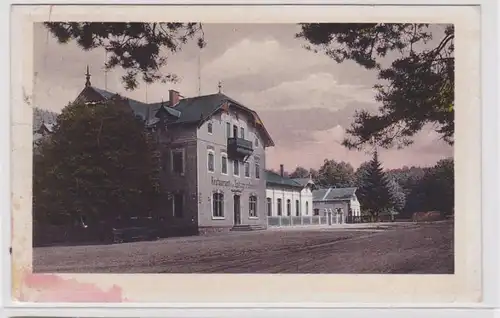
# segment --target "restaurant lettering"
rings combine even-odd
[[[212,176],[211,181],[212,185],[216,186],[229,187],[244,189],[256,188],[254,187],[257,186],[251,183],[247,183],[239,181],[236,181],[236,180],[232,182],[227,180],[221,180]]]

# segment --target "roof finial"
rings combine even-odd
[[[90,87],[91,85],[90,79],[91,75],[89,72],[89,67],[87,64],[86,73],[86,78],[85,87]]]
[[[222,83],[220,80],[218,83],[218,92],[221,93],[222,93]]]

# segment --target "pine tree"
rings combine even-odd
[[[378,221],[380,213],[386,212],[391,208],[392,202],[390,191],[389,183],[378,157],[377,151],[375,151],[372,159],[369,163],[365,172],[362,178],[362,183],[357,193],[361,204],[362,210],[367,212],[371,217],[372,221]]]

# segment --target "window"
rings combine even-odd
[[[209,151],[208,154],[208,171],[210,172],[214,172],[215,169],[214,164],[214,153],[213,151]]]
[[[250,166],[249,162],[245,162],[245,177],[249,178],[250,176]]]
[[[291,201],[289,198],[287,201],[287,216],[291,216]]]
[[[306,201],[305,208],[305,215],[308,215],[309,207],[309,203],[310,202]]]
[[[234,160],[233,163],[233,173],[235,176],[239,176],[239,162],[238,160]]]
[[[255,164],[255,178],[258,179],[260,178],[260,165],[257,161]]]
[[[318,216],[319,214],[319,210],[320,209],[316,208],[314,210],[314,216]]]
[[[258,136],[256,136],[255,141],[255,146],[258,147],[259,145],[259,141]]]
[[[171,154],[172,160],[172,171],[177,174],[183,174],[184,172],[184,165],[183,160],[184,155],[183,150],[172,150]]]
[[[245,137],[245,131],[244,127],[240,127],[240,138],[244,139]]]
[[[278,199],[277,200],[277,215],[280,216],[282,215],[282,199],[280,198]]]
[[[300,216],[300,205],[299,200],[296,200],[296,216]]]
[[[253,217],[254,218],[258,217],[257,214],[257,197],[253,195],[249,197],[249,217]]]
[[[213,211],[212,211],[214,219],[215,218],[223,218],[224,216],[224,194],[222,193],[213,193]]]
[[[228,173],[228,167],[227,160],[228,162],[227,156],[226,154],[222,154],[221,157],[221,173],[227,175]]]
[[[211,122],[210,121],[207,125],[207,130],[209,134],[212,134],[213,130],[213,126]]]
[[[226,122],[226,130],[227,138],[230,138],[231,136],[231,124],[228,122]]]
[[[184,196],[182,192],[178,192],[180,193],[175,193],[173,196],[173,202],[172,200],[173,206],[173,216],[178,218],[182,218],[183,212]]]
[[[233,137],[236,138],[238,137],[238,127],[235,125],[233,125]]]
[[[271,198],[267,198],[267,214],[268,216],[272,216],[272,200]]]

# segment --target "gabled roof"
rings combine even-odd
[[[274,142],[256,112],[250,109],[231,98],[221,93],[181,99],[175,108],[169,106],[169,102],[148,103],[144,103],[133,99],[127,98],[131,108],[135,114],[140,116],[147,121],[155,121],[153,119],[158,110],[162,107],[174,118],[168,124],[200,124],[209,119],[227,103],[248,113],[252,118],[257,127],[262,133],[264,137],[264,144],[267,146],[274,146]],[[84,89],[80,95],[87,90],[91,90],[101,98],[107,100],[119,95],[93,86],[89,86]]]
[[[286,177],[282,177],[280,174],[270,171],[266,170],[266,184],[271,185],[286,186],[291,187],[298,188],[302,189],[304,187],[302,185],[296,182],[292,179]]]
[[[257,127],[263,134],[265,138],[265,146],[274,146],[274,143],[270,135],[263,124],[257,113],[231,98],[221,93],[181,99],[175,108],[177,110],[181,112],[180,118],[170,123],[173,124],[202,123],[210,118],[218,111],[222,109],[224,104],[227,102],[232,106],[240,109],[248,113],[254,121]]]
[[[313,197],[313,201],[335,201],[350,200],[355,194],[357,188],[353,187],[345,188],[335,188],[331,187],[329,188],[325,188],[312,191]]]
[[[154,117],[154,115],[162,105],[162,102],[154,103],[144,103],[130,98],[126,98],[135,115],[141,116],[143,119],[148,120]],[[108,100],[115,96],[119,95],[93,86],[89,87],[103,97],[101,98]],[[168,106],[168,102],[163,102],[164,108],[167,112],[173,116],[177,117],[181,116],[179,111]]]

